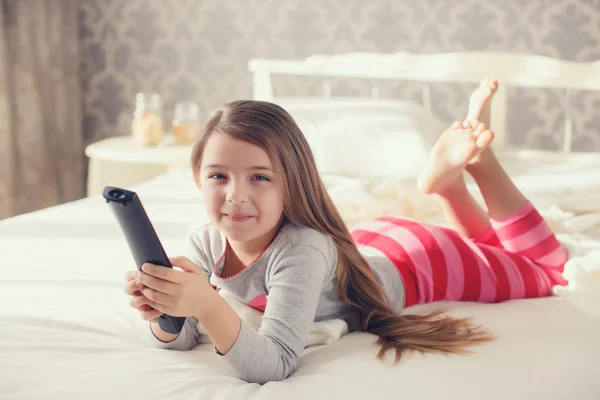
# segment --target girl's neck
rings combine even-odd
[[[242,242],[233,242],[227,239],[226,257],[226,261],[233,261],[242,265],[245,267],[249,265],[253,261],[257,259],[265,250],[268,246],[268,244],[260,245],[252,243]]]
[[[238,260],[245,266],[247,266],[263,254],[275,238],[281,228],[281,224],[278,225],[262,236],[250,241],[242,242],[235,242],[227,238],[227,247],[228,247],[226,256],[228,255],[233,258]]]

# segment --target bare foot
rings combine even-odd
[[[481,82],[479,87],[470,95],[469,106],[466,120],[476,120],[485,124],[490,128],[491,120],[490,115],[491,99],[498,89],[498,82],[496,78],[490,77],[486,77]]]
[[[485,124],[475,121],[466,121],[462,123],[457,121],[449,128],[441,134],[431,151],[425,166],[419,175],[417,181],[418,189],[427,194],[442,192],[449,187],[463,179],[463,173],[466,166],[484,150],[488,148],[493,140],[495,134],[486,128]]]
[[[479,87],[470,95],[469,106],[466,120],[476,120],[483,123],[488,127],[491,127],[491,101],[498,88],[498,82],[496,78],[490,77],[485,77],[480,83]],[[489,148],[487,149],[471,159],[466,168],[469,173],[470,171],[470,167],[480,163],[482,158],[486,158],[493,150]]]

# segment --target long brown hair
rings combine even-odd
[[[425,315],[413,315],[399,314],[390,306],[388,297],[374,276],[366,260],[358,250],[345,223],[327,192],[318,172],[313,154],[303,134],[291,116],[282,108],[272,103],[257,101],[235,101],[214,112],[204,125],[193,147],[191,159],[192,168],[197,178],[201,166],[203,150],[209,137],[216,132],[259,146],[270,156],[276,169],[281,172],[285,189],[284,206],[284,217],[293,224],[309,227],[328,235],[333,239],[338,251],[337,282],[337,296],[342,303],[355,307],[361,312],[361,330],[379,335],[378,344],[382,345],[377,358],[382,358],[388,349],[396,349],[396,364],[405,350],[416,350],[422,352],[465,353],[467,345],[482,343],[492,339],[491,335],[470,323],[469,319],[445,317],[438,311]]]

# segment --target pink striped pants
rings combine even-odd
[[[366,223],[352,231],[352,236],[358,247],[371,247],[381,252],[394,263],[403,281],[406,293],[406,306],[443,300],[490,302],[499,302],[512,299],[550,296],[552,285],[566,285],[562,275],[563,267],[568,258],[566,249],[560,244],[547,224],[532,205],[529,203],[513,215],[501,221],[492,220],[490,229],[479,238],[467,238],[450,229],[400,218],[382,217]]]

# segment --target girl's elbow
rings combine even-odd
[[[274,368],[263,369],[256,371],[248,371],[240,378],[246,381],[252,383],[264,384],[270,382],[278,381],[282,381],[287,378],[295,371],[297,364],[297,360],[292,361],[282,362],[279,366],[275,365],[273,366]]]

